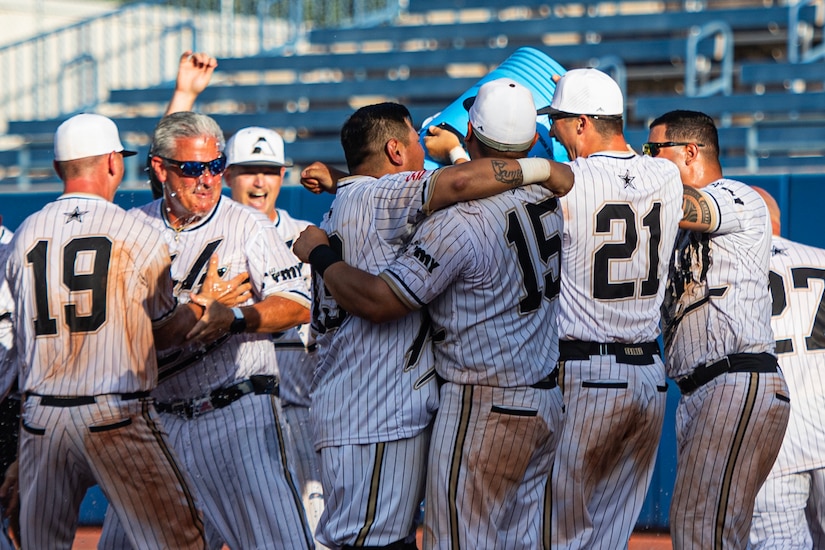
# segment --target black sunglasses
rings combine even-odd
[[[644,155],[655,157],[659,154],[661,149],[666,147],[685,146],[690,145],[692,142],[648,142],[643,144],[642,149]],[[704,144],[696,143],[696,147],[704,147]]]
[[[562,119],[577,118],[582,115],[569,113],[558,112],[554,113],[548,115],[551,122],[555,122]]]
[[[184,176],[191,177],[200,177],[207,169],[211,175],[216,176],[221,174],[226,170],[227,160],[222,153],[218,158],[206,162],[196,161],[180,161],[164,157],[157,155],[165,162],[177,167]]]

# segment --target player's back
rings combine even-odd
[[[540,186],[527,186],[484,199],[462,203],[435,213],[421,223],[406,252],[382,277],[418,303],[427,303],[434,327],[434,344],[437,371],[442,378],[453,383],[502,387],[527,387],[548,376],[555,367],[558,355],[557,311],[560,276],[562,217],[558,199]]]
[[[659,333],[660,306],[663,300],[669,260],[682,214],[683,188],[678,170],[671,162],[628,152],[602,152],[570,162],[575,176],[575,183],[570,193],[561,199],[565,219],[564,226],[560,304],[560,339],[565,340],[636,343],[654,341]]]
[[[157,232],[108,201],[88,195],[65,195],[25,220],[16,233],[8,268],[19,320],[17,341],[24,375],[23,390],[54,395],[90,395],[150,390],[156,384],[156,361],[151,322],[171,312],[175,305],[169,275],[169,255]]]
[[[313,408],[317,435],[316,445],[365,444],[383,440],[407,438],[417,434],[428,425],[436,404],[437,395],[428,327],[421,312],[413,312],[395,321],[378,325],[345,313],[323,289],[323,281],[316,277],[313,289],[313,327],[318,331],[319,359]],[[320,226],[328,233],[331,246],[339,250],[348,264],[377,275],[395,258],[413,233],[414,223],[421,218],[431,172],[414,172],[391,175],[378,179],[367,177],[348,178],[339,182],[335,200]],[[365,410],[370,410],[369,422],[364,421]]]
[[[805,245],[774,236],[770,264],[770,285],[772,296],[772,314],[771,323],[776,341],[776,353],[794,403],[784,441],[772,473],[788,473],[816,469],[825,467],[825,331],[823,311],[823,302],[825,295],[825,250]]]

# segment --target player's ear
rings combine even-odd
[[[150,163],[150,169],[153,170],[156,177],[161,183],[165,183],[167,174],[165,165],[163,161],[160,157],[155,155],[156,156],[152,156]]]
[[[700,149],[696,143],[690,143],[684,148],[685,154],[685,163],[690,164],[698,159],[700,154]]]
[[[390,161],[393,165],[399,166],[403,164],[403,153],[401,150],[402,145],[400,141],[395,138],[392,138],[386,142],[385,147],[385,151]]]

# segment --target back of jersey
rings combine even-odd
[[[776,340],[776,354],[793,399],[790,418],[784,441],[773,470],[774,474],[786,474],[825,468],[825,250],[804,245],[773,236],[770,270],[770,285],[772,297],[772,314],[771,323]]]
[[[312,405],[316,432],[316,446],[361,444],[412,437],[428,425],[436,405],[437,392],[429,334],[429,325],[420,311],[413,312],[397,320],[379,325],[346,313],[324,289],[324,283],[315,272],[313,282],[312,324],[318,333],[319,359],[315,380],[316,387]],[[412,234],[426,201],[430,171],[388,175],[378,179],[368,177],[348,178],[339,182],[335,200],[320,227],[328,233],[331,246],[338,249],[348,264],[376,275],[395,259]]]
[[[636,343],[655,341],[659,333],[660,306],[664,296],[669,261],[682,213],[683,186],[676,166],[669,161],[625,152],[602,152],[570,162],[576,179],[571,192],[561,199],[564,217],[559,336],[563,340]]]
[[[21,390],[50,395],[90,395],[144,391],[155,387],[157,374],[151,322],[166,315],[174,308],[169,271],[169,254],[158,233],[103,198],[77,194],[63,196],[23,222],[13,239],[8,271],[18,322],[16,339],[23,373]]]
[[[444,379],[453,383],[501,387],[529,386],[548,376],[555,367],[558,357],[557,313],[560,276],[562,217],[558,199],[540,186],[526,186],[481,200],[461,203],[435,213],[421,223],[406,251],[381,276],[411,308],[427,304],[434,327],[434,344],[437,372]]]

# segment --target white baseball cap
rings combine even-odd
[[[524,151],[532,147],[536,134],[536,109],[531,92],[524,86],[507,77],[487,82],[480,87],[476,96],[468,98],[464,101],[464,107],[468,109],[473,134],[484,144],[498,151]]]
[[[290,166],[285,160],[283,139],[276,131],[261,127],[248,127],[239,130],[227,141],[225,151],[227,158],[227,165],[251,165]]]
[[[117,152],[121,153],[124,157],[135,155],[135,151],[125,150],[120,140],[116,123],[103,115],[83,113],[74,116],[65,121],[57,128],[54,138],[54,160],[59,161],[67,161]]]
[[[623,114],[624,102],[621,90],[617,83],[604,72],[592,68],[568,70],[557,82],[551,105],[539,110],[540,114],[568,113],[572,114],[598,116],[619,116]]]

